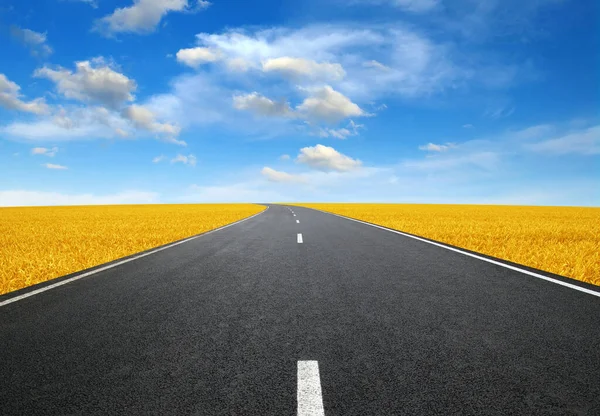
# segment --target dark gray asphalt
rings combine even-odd
[[[296,367],[298,359],[319,361],[325,415],[600,415],[600,298],[376,228],[309,209],[295,208],[295,218],[286,207],[273,205],[265,213],[231,227],[7,305],[0,308],[0,414],[9,415],[193,414],[198,415],[296,415]],[[304,244],[297,244],[297,233],[303,233]]]

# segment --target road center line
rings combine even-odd
[[[294,218],[296,215],[297,214],[293,214]]]
[[[297,374],[297,416],[324,416],[324,411],[318,364],[318,361],[298,361]]]
[[[299,220],[296,220],[296,223],[299,223]]]
[[[298,233],[297,236],[297,243],[303,243],[303,238],[301,233]]]

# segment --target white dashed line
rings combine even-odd
[[[296,215],[297,214],[293,214],[294,218]]]
[[[303,238],[301,233],[298,233],[297,236],[297,243],[303,243]]]
[[[299,223],[299,220],[296,220],[296,223]]]
[[[324,416],[324,411],[321,386],[318,365],[318,361],[298,361],[297,374],[298,383],[297,388],[297,416]]]

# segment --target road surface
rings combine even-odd
[[[199,414],[203,415],[600,415],[600,297],[372,226],[306,208],[270,205],[268,210],[248,220],[10,303],[10,299],[49,284],[0,297],[0,414],[7,415]]]

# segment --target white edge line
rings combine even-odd
[[[6,300],[0,303],[0,307],[46,291],[66,284],[71,282],[100,272],[123,264],[158,252],[187,242],[214,232],[221,230],[248,220],[265,212],[269,209],[269,205],[265,210],[246,218],[203,233],[153,250],[127,259],[122,260],[117,262],[61,281],[26,293]]]
[[[303,237],[301,233],[298,233],[297,236],[297,243],[303,243]]]
[[[324,411],[318,363],[317,361],[298,361],[297,366],[297,416],[324,416]]]
[[[533,272],[490,259],[439,243],[431,241],[399,231],[387,228],[352,218],[329,212],[313,208],[308,208],[317,211],[370,226],[401,235],[430,244],[449,250],[490,263],[497,265],[535,277],[579,291],[599,297],[600,297],[600,292],[581,287],[576,285],[558,280]]]

